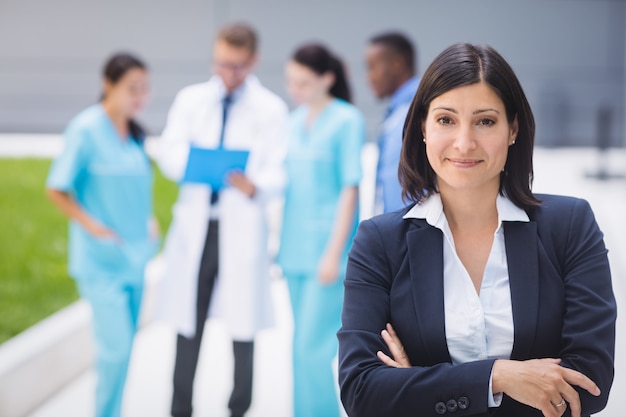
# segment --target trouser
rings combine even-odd
[[[78,286],[81,296],[91,305],[93,329],[95,339],[97,379],[95,401],[95,417],[120,417],[124,390],[134,339],[137,329],[143,291],[143,279],[137,279],[133,285],[111,276],[103,276],[96,279],[80,280]]]
[[[173,417],[188,417],[192,416],[193,386],[208,309],[218,269],[218,250],[219,222],[211,220],[210,223],[202,256],[199,273],[196,318],[196,329],[194,337],[188,338],[179,334],[177,338],[176,355],[173,379],[173,395],[171,413]],[[252,395],[253,367],[254,345],[252,341],[233,341],[234,365],[234,385],[228,405],[232,416],[238,417],[243,416],[250,406]]]
[[[293,344],[293,393],[294,417],[338,417],[340,413],[340,405],[337,394],[337,382],[333,370],[333,360],[337,354],[338,344],[336,335],[341,323],[341,313],[343,301],[343,275],[334,284],[324,285],[319,282],[317,274],[293,273],[285,270],[284,274],[287,280],[294,321]]]

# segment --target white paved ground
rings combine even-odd
[[[536,149],[535,170],[536,177],[534,191],[578,196],[589,200],[604,233],[613,275],[613,282],[620,313],[626,307],[626,150],[614,150],[602,160],[594,149]],[[277,327],[262,334],[257,341],[254,397],[249,417],[290,417],[291,403],[290,347],[291,321],[285,282],[277,278],[273,286],[277,321]],[[157,324],[148,324],[138,335],[130,371],[123,417],[167,417],[171,392],[170,385],[175,335],[169,329]],[[196,416],[228,416],[226,405],[231,386],[232,360],[230,344],[220,323],[209,321],[196,380]],[[87,372],[28,417],[85,417],[91,415],[95,378],[93,372]],[[624,411],[620,396],[626,394],[626,359],[622,353],[626,352],[626,322],[621,313],[618,319],[618,337],[616,349],[616,377],[607,408],[596,416],[605,417],[624,417]],[[17,152],[21,155],[30,154],[33,148],[40,149],[45,147],[25,145],[27,137],[19,138],[17,146],[0,137],[0,156]],[[625,177],[602,182],[587,175],[596,173],[600,165],[610,174],[621,174]],[[367,184],[371,178],[374,154],[369,150],[365,157]],[[369,184],[365,189],[364,202],[372,196]],[[49,145],[48,153],[57,151],[59,146]]]

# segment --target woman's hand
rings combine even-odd
[[[596,396],[600,395],[600,391],[596,384],[583,374],[577,371],[560,366],[561,359],[546,358],[523,361],[505,360],[496,360],[493,367],[492,376],[492,388],[494,393],[502,392],[519,402],[528,405],[541,411],[545,417],[561,417],[569,405],[572,417],[579,417],[581,413],[581,405],[579,396],[573,386],[578,386],[586,390],[591,394]]]
[[[356,210],[358,199],[358,186],[346,186],[341,191],[338,202],[334,222],[323,254],[318,265],[318,278],[322,284],[329,285],[337,281],[340,275],[345,272],[341,270],[343,254],[350,239],[355,217],[357,212]]]
[[[386,327],[387,328],[381,331],[381,335],[386,343],[394,359],[391,358],[381,351],[377,351],[378,358],[385,364],[392,367],[401,368],[409,368],[411,365],[401,342],[395,331],[390,323],[387,323]]]
[[[93,236],[100,239],[109,239],[120,240],[120,238],[110,229],[104,226],[101,223],[91,218],[87,219],[83,222],[83,227]]]
[[[160,227],[158,220],[156,217],[151,217],[148,221],[148,235],[151,240],[155,241],[159,239],[161,234]]]
[[[331,253],[326,252],[321,258],[318,267],[318,278],[321,283],[325,285],[329,285],[335,282],[339,276],[340,270],[340,262],[339,258]]]
[[[77,222],[89,233],[96,238],[105,239],[113,239],[120,240],[118,236],[110,229],[101,224],[88,213],[73,199],[68,192],[55,189],[47,189],[46,192],[51,201],[67,216],[71,219]]]

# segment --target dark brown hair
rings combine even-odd
[[[403,199],[411,201],[419,201],[437,191],[436,176],[426,156],[426,146],[423,140],[423,126],[432,100],[449,91],[459,87],[483,82],[493,89],[505,106],[508,123],[513,123],[517,116],[518,132],[514,145],[509,147],[507,158],[500,182],[500,194],[506,196],[517,206],[523,209],[529,209],[538,205],[539,201],[531,192],[533,173],[532,157],[534,142],[535,125],[532,111],[521,86],[513,70],[500,54],[490,46],[459,43],[447,48],[435,58],[423,75],[405,121],[401,156],[398,172],[403,191]]]
[[[344,68],[342,61],[330,52],[328,48],[318,43],[311,43],[300,46],[295,52],[292,57],[293,61],[298,63],[310,69],[320,76],[330,71],[334,75],[335,80],[329,92],[332,96],[343,100],[349,102],[351,101],[351,94]]]
[[[129,53],[120,52],[112,55],[105,64],[103,70],[103,77],[113,85],[119,82],[129,70],[136,68],[146,71],[147,68],[144,62],[137,57]],[[141,145],[146,137],[146,131],[140,124],[133,119],[129,119],[128,124],[129,131],[131,138]],[[101,101],[106,97],[102,94]]]
[[[258,45],[258,38],[254,29],[248,24],[240,22],[236,22],[227,25],[221,28],[217,35],[217,39],[225,41],[228,44],[234,47],[247,49],[252,55],[256,53]]]

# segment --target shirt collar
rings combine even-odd
[[[425,219],[429,225],[441,228],[442,223],[445,219],[441,198],[439,193],[433,193],[426,199],[416,204],[407,212],[403,218],[408,219],[408,218]],[[499,219],[498,224],[501,225],[503,221],[508,221],[529,222],[530,220],[526,212],[512,203],[509,199],[498,194],[496,201],[496,205]]]
[[[254,74],[250,74],[238,88],[234,90],[231,94],[231,101],[234,101],[241,97],[249,86],[258,83],[258,79]],[[215,74],[213,77],[217,83],[219,96],[221,99],[227,95],[227,91],[220,77]]]
[[[414,76],[408,80],[404,83],[391,95],[389,103],[389,108],[394,108],[399,105],[405,103],[411,102],[415,94],[419,84],[419,77]]]

